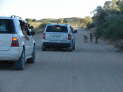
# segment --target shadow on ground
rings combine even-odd
[[[3,70],[13,70],[14,68],[14,63],[6,62],[0,61],[0,71]]]
[[[117,51],[113,49],[103,50],[105,49],[98,49],[94,48],[96,49],[92,48],[94,49],[90,48],[79,48],[81,49],[76,49],[75,52],[90,53],[116,53]]]

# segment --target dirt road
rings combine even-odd
[[[113,47],[102,42],[98,44],[90,43],[85,43],[84,44],[82,35],[87,33],[84,31],[80,32],[78,32],[76,42],[76,51],[72,52],[62,51],[48,51],[42,52],[40,46],[40,36],[36,36],[37,47],[36,48],[36,63],[34,64],[26,64],[25,66],[25,70],[23,71],[18,71],[11,69],[12,68],[7,66],[9,65],[5,65],[0,68],[0,92],[123,92],[123,53],[117,53]]]

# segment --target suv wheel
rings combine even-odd
[[[73,48],[71,47],[67,49],[69,50],[68,51],[72,52],[73,50]]]
[[[35,63],[35,45],[33,48],[32,57],[30,59],[29,58],[27,62],[31,64]]]
[[[25,61],[25,50],[23,49],[22,53],[18,61],[16,61],[16,69],[19,70],[23,70],[24,69]]]
[[[68,51],[73,51],[73,45],[72,43],[68,49]]]

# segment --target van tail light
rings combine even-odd
[[[17,37],[12,37],[12,40],[11,47],[19,47],[19,43]]]
[[[47,38],[46,37],[45,33],[43,33],[42,36],[43,39]]]
[[[72,35],[70,34],[68,34],[68,40],[72,40]]]

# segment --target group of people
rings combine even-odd
[[[84,39],[84,42],[87,43],[88,41],[93,42],[95,42],[97,45],[99,37],[93,33],[89,33],[89,38],[87,35],[83,35]]]

